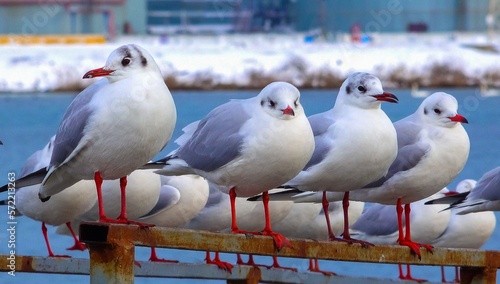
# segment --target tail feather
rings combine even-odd
[[[16,180],[14,184],[10,183],[0,187],[0,192],[4,192],[8,190],[13,188],[18,189],[20,188],[38,184],[41,184],[43,180],[47,174],[47,168],[43,168],[39,170]]]
[[[270,200],[271,201],[292,201],[294,196],[303,192],[299,190],[296,188],[288,186],[284,186],[268,191]],[[261,194],[249,198],[246,200],[251,201],[260,201],[262,200],[262,196]]]
[[[435,204],[450,204],[450,207],[455,207],[452,205],[456,205],[463,202],[466,198],[470,192],[462,192],[464,193],[454,194],[456,195],[447,196],[435,199],[425,202],[426,205]]]
[[[161,168],[155,171],[155,173],[162,175],[169,176],[175,176],[193,174],[197,174],[185,161],[179,158],[174,157],[168,158],[170,157],[167,157],[168,159]]]

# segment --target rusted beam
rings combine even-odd
[[[471,267],[500,267],[500,251],[495,251],[456,249],[442,249],[436,248],[432,254],[422,249],[422,259],[410,253],[409,248],[398,246],[376,246],[368,248],[363,248],[357,245],[349,245],[343,243],[290,239],[293,248],[286,248],[276,252],[272,238],[263,236],[251,236],[227,234],[155,227],[146,229],[133,226],[110,224],[90,223],[82,223],[80,230],[80,239],[85,242],[109,242],[115,239],[125,239],[133,241],[137,245],[180,249],[217,251],[231,253],[241,253],[261,255],[273,255],[297,258],[313,258],[329,260],[381,263],[403,263],[415,265],[437,265]]]
[[[134,283],[134,268],[135,246],[130,240],[124,239],[116,239],[109,243],[95,243],[91,242],[87,243],[90,256],[90,283],[95,284],[130,284]]]
[[[257,277],[260,277],[260,283],[279,283],[294,284],[315,283],[356,284],[368,283],[377,284],[397,283],[400,284],[413,284],[413,281],[403,281],[396,279],[366,277],[344,276],[340,275],[326,276],[320,273],[300,272],[292,272],[287,270],[277,269],[259,269],[249,266],[235,266],[230,274],[214,265],[209,265],[202,263],[164,263],[158,262],[140,261],[138,266],[134,266],[134,273],[136,277],[149,277],[168,278],[218,280],[226,280],[230,283],[253,283]],[[85,275],[89,275],[90,265],[89,259],[75,258],[62,258],[31,256],[16,256],[16,273],[51,273]],[[7,255],[0,255],[0,271],[11,271],[8,267]],[[431,281],[426,283],[433,284]]]

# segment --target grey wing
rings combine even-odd
[[[500,167],[498,167],[489,171],[482,176],[476,185],[476,186],[471,192],[467,198],[467,200],[475,200],[480,199],[487,200],[491,201],[500,200]]]
[[[324,135],[332,124],[334,124],[334,120],[324,115],[326,113],[321,113],[311,116],[308,118],[312,128],[314,136],[315,144],[315,148],[313,154],[311,158],[304,168],[306,170],[311,167],[321,162],[332,147],[331,143],[326,139]]]
[[[200,121],[196,130],[188,141],[178,149],[177,156],[185,161],[190,167],[207,172],[209,172],[219,168],[230,162],[240,154],[241,149],[244,139],[239,132],[243,125],[247,122],[250,117],[240,103],[236,101],[231,101],[211,111],[205,118]]]
[[[183,133],[181,136],[180,136],[174,141],[177,145],[182,146],[190,139],[196,130],[200,121],[196,121],[189,124],[182,129]]]
[[[158,200],[155,206],[148,213],[143,216],[142,215],[139,219],[145,218],[147,217],[151,217],[165,210],[178,203],[181,197],[180,193],[178,189],[172,186],[168,185],[162,185],[160,189],[160,192]]]
[[[109,82],[107,79],[101,79],[78,94],[69,106],[63,118],[58,130],[54,143],[54,148],[50,164],[51,167],[56,167],[62,164],[73,152],[76,149],[84,134],[84,129],[87,124],[89,118],[94,111],[90,108],[89,104],[96,92]]]
[[[22,178],[41,169],[49,166],[50,161],[53,150],[53,146],[55,138],[54,135],[50,140],[48,144],[42,149],[37,151],[30,156],[26,161],[23,167],[20,172],[20,178]]]
[[[391,165],[386,175],[378,180],[371,183],[363,187],[368,188],[379,187],[397,173],[407,171],[413,168],[420,163],[420,162],[426,155],[430,149],[430,145],[421,143],[414,143],[398,148],[397,157]]]
[[[397,231],[398,229],[396,210],[396,206],[390,205],[373,204],[366,209],[361,216],[351,227],[352,229],[363,232],[368,235],[375,236],[382,236],[389,235]]]

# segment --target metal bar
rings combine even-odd
[[[243,266],[236,265],[230,274],[214,265],[209,265],[202,263],[164,263],[158,262],[140,261],[138,266],[134,266],[134,273],[136,277],[194,279],[217,280],[227,280],[231,283],[248,283],[257,277],[261,277],[259,282],[264,283],[285,283],[289,284],[310,283],[325,283],[348,284],[366,283],[381,284],[388,283],[413,284],[413,281],[403,281],[396,279],[365,277],[341,276],[326,276],[320,273],[300,272],[295,272],[279,269],[259,269],[249,266]],[[49,273],[83,275],[89,275],[90,265],[90,259],[74,258],[62,258],[31,256],[16,256],[16,273],[20,272],[27,273]],[[9,255],[0,255],[0,271],[11,271],[7,266],[10,261],[6,261]]]
[[[437,265],[471,267],[500,267],[500,251],[492,251],[465,249],[443,249],[437,248],[431,253],[423,250],[421,259],[410,253],[410,248],[399,246],[376,246],[368,248],[336,242],[327,242],[308,240],[289,239],[293,248],[285,248],[280,251],[276,251],[273,241],[270,237],[262,236],[250,236],[216,233],[201,231],[186,230],[155,227],[144,229],[137,226],[131,226],[111,224],[93,223],[81,223],[80,237],[83,242],[108,242],[114,239],[125,239],[133,241],[135,245],[206,251],[217,251],[231,253],[241,253],[261,255],[272,255],[297,258],[314,258],[328,260],[382,263],[402,263],[416,265]]]

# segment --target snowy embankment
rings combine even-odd
[[[495,48],[488,51],[471,47],[465,44],[484,45],[484,37],[471,35],[456,37],[434,35],[430,36],[387,35],[375,37],[372,43],[362,44],[317,42],[305,43],[303,35],[225,35],[221,36],[178,36],[166,38],[152,37],[135,37],[121,38],[116,42],[103,45],[5,45],[0,47],[0,92],[18,92],[80,90],[90,84],[93,80],[81,80],[82,75],[88,70],[103,66],[109,53],[118,46],[127,43],[137,43],[149,50],[160,67],[169,87],[173,89],[184,88],[208,89],[217,88],[259,88],[274,80],[286,80],[300,87],[336,88],[350,72],[365,71],[377,74],[387,87],[408,87],[415,83],[420,87],[473,86],[484,84],[491,86],[500,86],[500,55]]]

